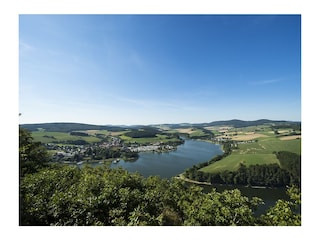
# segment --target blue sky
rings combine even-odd
[[[232,119],[253,120],[264,118],[279,120],[301,121],[301,15],[19,15],[19,110],[22,114],[19,120],[24,123],[59,122],[76,122],[96,124],[149,124],[190,122],[198,123]]]

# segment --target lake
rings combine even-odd
[[[153,175],[157,175],[163,178],[170,178],[178,175],[194,165],[199,163],[208,161],[215,156],[224,153],[221,149],[220,145],[214,144],[208,142],[192,140],[185,140],[185,144],[179,145],[176,151],[167,152],[163,153],[151,152],[143,152],[139,153],[139,158],[135,161],[127,161],[121,160],[116,164],[111,165],[112,168],[118,167],[122,167],[130,172],[138,172],[142,175],[146,177]]]

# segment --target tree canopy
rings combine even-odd
[[[33,173],[37,171],[45,166],[49,160],[49,157],[46,148],[41,145],[41,142],[34,142],[30,132],[29,131],[25,129],[20,127],[19,130],[19,155],[20,171],[20,175],[21,177],[28,173]]]
[[[250,199],[242,194],[239,189],[229,190],[220,193],[213,189],[208,193],[204,193],[199,186],[187,186],[182,181],[174,179],[168,180],[153,176],[145,178],[137,173],[129,173],[122,169],[112,169],[105,167],[85,167],[81,169],[75,167],[59,165],[53,165],[36,173],[26,175],[21,184],[21,225],[102,225],[109,226],[150,225],[154,226],[173,225],[199,226],[204,225],[208,226],[239,225],[297,225],[301,224],[300,216],[293,211],[298,203],[280,200],[264,215],[260,218],[255,216],[255,210],[262,203],[261,199],[254,197]]]

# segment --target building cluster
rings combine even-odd
[[[117,148],[122,152],[133,152],[137,153],[142,152],[164,152],[176,150],[176,146],[167,145],[160,142],[155,143],[147,145],[142,145],[135,143],[128,146],[123,143],[120,138],[115,137],[111,137],[106,141],[105,141],[88,145],[74,145],[54,144],[48,143],[44,145],[48,150],[52,150],[54,153],[52,156],[52,161],[57,162],[77,162],[82,161],[83,157],[95,156],[96,149],[99,149],[103,151],[105,150]]]
[[[133,152],[152,152],[157,151],[155,152],[171,151],[176,149],[176,147],[169,145],[164,145],[160,143],[155,143],[155,144],[144,146],[132,146],[128,147],[129,150]]]

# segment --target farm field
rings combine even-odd
[[[82,132],[86,133],[90,135],[94,135],[93,136],[97,134],[106,135],[108,135],[112,133],[112,132],[107,131],[109,130],[86,130],[84,131],[79,131],[77,132]]]
[[[180,133],[185,133],[190,134],[194,131],[193,128],[180,128],[178,129],[173,129],[173,131],[176,131]]]
[[[217,173],[226,170],[231,171],[235,171],[239,168],[240,164],[241,163],[247,166],[251,165],[260,164],[272,164],[274,163],[279,164],[279,161],[274,154],[232,154],[227,157],[208,166],[201,169],[202,172]]]
[[[278,138],[269,138],[265,139],[260,139],[262,140],[258,142],[263,149],[264,147],[264,150],[270,153],[274,152],[275,151],[287,151],[292,152],[297,154],[301,154],[301,139],[296,139],[284,141]]]
[[[265,137],[269,137],[266,135],[258,133],[254,133],[253,131],[253,133],[249,132],[250,133],[240,135],[232,136],[231,139],[233,140],[242,141],[246,141],[255,139]]]
[[[287,136],[281,136],[291,132],[291,129],[279,130],[277,135],[269,127],[261,128],[257,132],[257,128],[251,127],[247,127],[249,128],[233,129],[229,132],[237,132],[237,135],[231,137],[232,140],[243,141],[245,143],[238,143],[236,148],[232,150],[232,154],[217,162],[211,164],[199,170],[201,171],[211,173],[217,173],[225,170],[236,171],[240,165],[241,162],[247,166],[254,164],[270,164],[275,163],[280,164],[274,152],[285,151],[301,154],[301,135]],[[244,141],[257,140],[253,142],[246,142]]]
[[[34,139],[34,141],[39,141],[43,143],[62,142],[66,141],[70,141],[83,140],[89,143],[94,143],[99,142],[102,140],[98,138],[93,136],[78,136],[70,135],[69,133],[61,132],[50,132],[42,131],[38,131],[36,132],[32,132],[32,136]]]
[[[278,139],[286,141],[287,140],[300,139],[301,137],[301,135],[295,135],[291,136],[287,136],[281,137]]]

